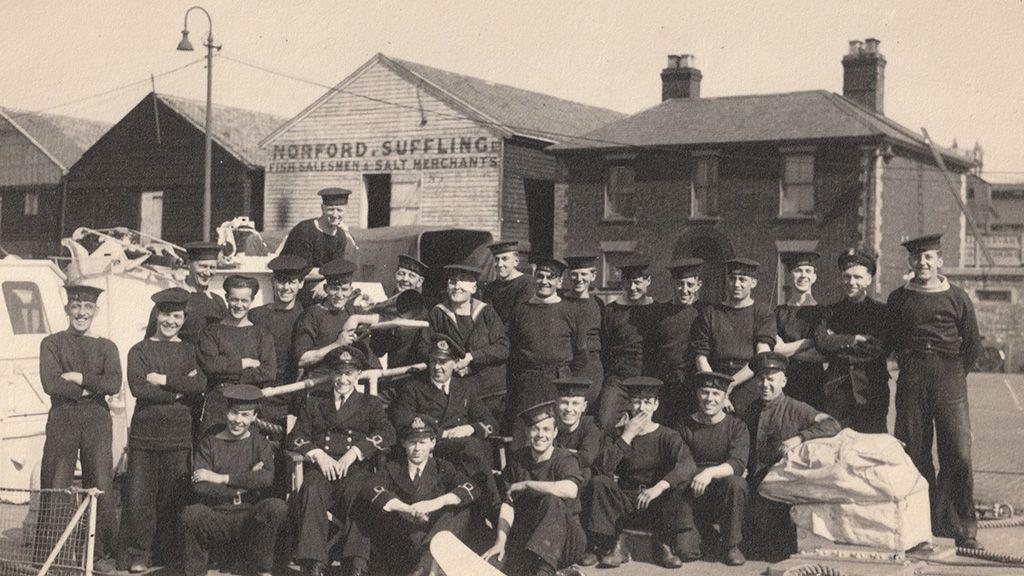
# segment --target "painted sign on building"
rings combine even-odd
[[[404,139],[389,139],[370,141],[319,142],[275,144],[270,147],[271,156],[267,169],[270,173],[313,172],[386,172],[410,170],[464,170],[496,168],[500,164],[502,139],[480,136],[451,136]]]

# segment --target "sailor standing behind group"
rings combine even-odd
[[[210,283],[217,268],[220,250],[217,244],[206,242],[193,242],[185,245],[188,263],[188,273],[184,282],[184,288],[191,294],[186,309],[186,320],[179,333],[180,338],[184,341],[197,346],[200,333],[209,325],[220,321],[228,313],[224,298],[210,291]],[[145,335],[147,339],[156,333],[156,306],[151,311]]]

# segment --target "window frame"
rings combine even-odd
[[[714,220],[720,217],[718,209],[720,188],[720,164],[718,151],[701,151],[693,154],[694,160],[690,180],[690,219],[699,220]],[[698,211],[698,204],[697,197],[699,188],[704,191],[705,206],[711,203],[706,202],[709,196],[714,199],[712,211]],[[698,184],[698,176],[706,171],[704,184]]]
[[[609,256],[614,255],[620,257],[625,257],[637,253],[637,241],[602,241],[600,245],[601,259],[598,282],[599,289],[603,292],[617,292],[621,291],[621,287],[611,282],[611,280],[620,280],[615,273],[616,265],[611,262]]]
[[[637,209],[636,205],[637,191],[636,168],[632,159],[624,159],[618,158],[607,161],[609,162],[605,165],[602,197],[603,195],[602,221],[607,222],[635,222]],[[619,170],[628,171],[631,175],[632,182],[628,193],[630,214],[625,214],[615,209],[613,196],[625,196],[623,192],[616,193],[611,190],[613,173]]]
[[[28,191],[24,193],[23,206],[23,215],[26,217],[35,217],[39,215],[39,206],[41,193],[38,191]]]
[[[779,207],[778,214],[780,218],[814,218],[816,207],[816,195],[815,182],[817,170],[815,148],[802,148],[781,149],[782,157],[779,178]],[[796,187],[809,191],[810,201],[810,207],[806,210],[802,208],[804,197],[796,198],[796,211],[787,211],[787,206],[793,203],[787,201],[795,191]],[[804,168],[798,165],[796,170],[800,175],[800,180],[789,181],[791,162],[799,164],[802,159],[809,168]]]
[[[12,336],[18,336],[47,335],[52,333],[43,303],[42,291],[38,283],[28,280],[9,280],[0,282],[0,292],[2,292],[4,304],[4,311],[8,318]],[[14,290],[26,290],[30,290],[32,295],[30,312],[34,311],[38,313],[38,324],[33,326],[39,326],[42,330],[20,331],[15,323],[17,317],[19,321],[24,317],[12,313],[24,308],[19,304],[15,302]],[[12,308],[12,304],[18,304],[17,309]]]

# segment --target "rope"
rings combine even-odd
[[[1011,527],[1024,526],[1024,515],[1011,518],[986,520],[978,520],[978,529],[999,528],[1006,528]]]
[[[787,569],[782,576],[844,576],[844,573],[837,568],[823,564],[809,564]]]
[[[1024,556],[1000,553],[982,549],[972,548],[956,547],[956,555],[964,557],[975,558],[1005,564],[1024,566]]]

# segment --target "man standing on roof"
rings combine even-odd
[[[185,342],[197,347],[199,334],[209,325],[217,323],[227,315],[227,307],[223,298],[209,290],[210,284],[216,270],[220,250],[218,244],[206,242],[193,242],[185,245],[188,261],[188,272],[184,288],[191,293],[186,309],[185,323],[180,330],[179,337]],[[157,307],[153,306],[144,338],[151,338],[157,333]]]
[[[958,547],[978,548],[976,515],[973,503],[973,477],[971,459],[971,434],[966,379],[978,355],[980,339],[976,316],[969,296],[940,273],[943,262],[939,233],[906,241],[902,245],[908,250],[913,276],[906,284],[890,293],[887,303],[886,347],[897,355],[900,370],[897,382],[895,436],[905,444],[907,452],[929,484],[933,528],[939,536],[953,536]],[[937,437],[939,466],[937,479],[932,458],[933,426]]]
[[[344,257],[349,238],[347,228],[343,220],[351,191],[343,188],[323,188],[318,193],[321,199],[321,216],[301,221],[292,228],[287,237],[279,255],[294,255],[304,258],[310,267],[318,269],[328,262]],[[318,300],[325,297],[321,283],[310,283],[304,288],[301,300],[306,307],[313,302],[314,298]]]
[[[487,246],[493,255],[497,278],[485,285],[482,295],[482,300],[492,305],[507,327],[515,308],[529,300],[533,293],[530,277],[519,270],[520,259],[517,241],[500,241]]]
[[[106,398],[121,391],[122,373],[118,352],[114,343],[107,339],[88,335],[98,307],[97,301],[102,289],[83,285],[70,285],[66,288],[68,300],[65,310],[70,323],[66,329],[47,336],[41,340],[39,377],[44,391],[49,396],[51,404],[47,420],[40,474],[40,486],[44,489],[63,489],[73,486],[77,461],[81,463],[83,488],[97,488],[103,492],[98,498],[96,544],[96,558],[112,563],[116,538],[115,511],[112,489],[113,473],[112,438],[112,421]],[[64,519],[53,517],[60,514],[55,494],[45,494],[40,506],[41,516],[38,526],[41,546],[35,551],[45,559],[61,530]]]

